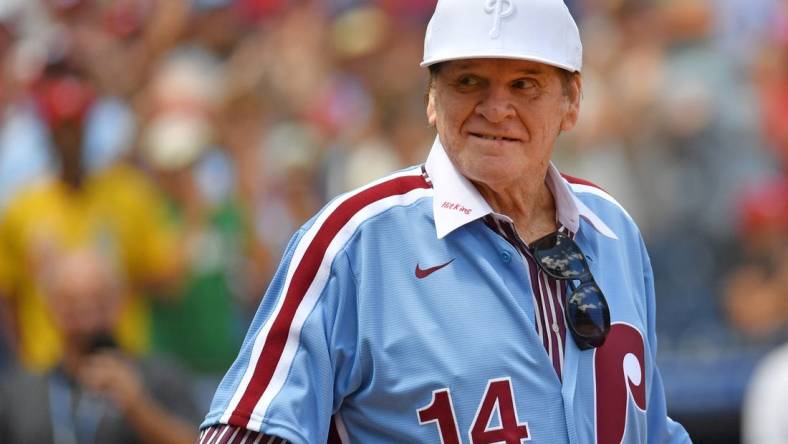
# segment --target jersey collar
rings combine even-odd
[[[448,157],[437,136],[426,161],[425,168],[434,190],[433,209],[437,236],[440,240],[459,227],[495,212],[472,184],[472,183],[458,171]],[[581,201],[577,198],[566,181],[551,162],[545,180],[556,201],[556,210],[558,222],[574,233],[578,233],[580,216],[584,218],[598,231],[609,238],[617,239],[617,237],[607,225]]]

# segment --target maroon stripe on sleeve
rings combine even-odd
[[[260,356],[256,361],[253,375],[240,400],[229,420],[229,424],[246,427],[255,406],[269,385],[285,347],[293,319],[324,258],[327,248],[337,234],[355,214],[370,204],[388,197],[405,194],[416,189],[431,188],[422,175],[397,177],[364,190],[341,203],[325,221],[306,250],[294,273],[281,308],[266,338]]]

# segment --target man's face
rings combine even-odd
[[[57,262],[52,265],[52,273],[47,282],[47,298],[53,319],[67,345],[86,349],[95,336],[112,330],[116,324],[120,306],[119,294],[112,284],[114,278],[110,273],[108,268],[98,261],[105,260],[95,252],[88,250],[82,250],[75,252],[69,252],[57,257]]]
[[[430,123],[435,125],[441,141],[449,157],[461,173],[472,181],[498,190],[515,184],[524,177],[545,173],[558,134],[573,127],[578,117],[580,82],[579,76],[574,76],[566,94],[562,82],[562,74],[558,68],[531,61],[502,59],[467,59],[445,62],[438,73],[430,90],[427,113]]]

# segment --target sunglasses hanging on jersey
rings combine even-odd
[[[598,347],[603,344],[610,329],[610,311],[606,300],[601,290],[594,280],[584,254],[571,238],[560,232],[554,232],[531,243],[529,247],[539,266],[546,274],[555,279],[568,281],[569,289],[564,300],[565,316],[575,342],[582,351]],[[579,285],[574,284],[579,280]]]

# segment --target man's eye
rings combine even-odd
[[[471,86],[475,86],[479,84],[479,79],[473,76],[463,76],[458,79],[458,83],[460,86],[464,86],[466,87]]]
[[[520,79],[513,82],[512,86],[517,89],[527,89],[536,86],[536,82],[534,80],[530,79]]]

